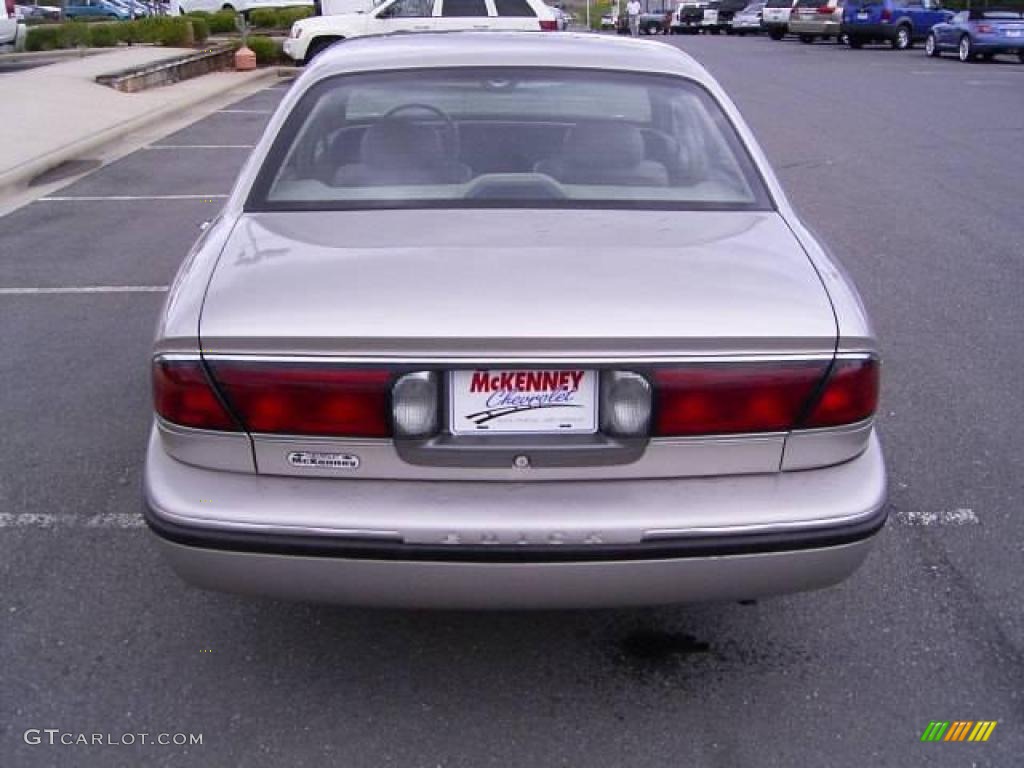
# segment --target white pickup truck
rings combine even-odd
[[[284,53],[299,63],[307,63],[329,46],[339,41],[365,36],[398,33],[470,30],[523,31],[558,31],[558,23],[551,8],[541,0],[385,0],[378,5],[351,13],[333,14],[331,0],[324,0],[322,15],[299,20],[293,26],[284,46]]]
[[[17,19],[14,0],[4,0],[3,6],[0,10],[0,50],[11,48],[16,49],[20,47],[19,43],[25,36],[26,28],[24,24],[20,24]]]

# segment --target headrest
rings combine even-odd
[[[387,119],[372,125],[364,134],[361,145],[361,163],[381,168],[399,168],[411,165],[422,166],[435,164],[443,159],[444,155],[440,137],[437,130],[426,124],[409,120]]]
[[[573,165],[586,164],[599,164],[605,167],[619,168],[632,167],[643,161],[645,157],[644,139],[640,131],[634,126],[628,124],[608,122],[577,124],[566,135],[564,150],[566,157]]]

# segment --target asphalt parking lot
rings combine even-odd
[[[0,765],[393,766],[1012,766],[1024,755],[1024,443],[1024,359],[1019,340],[1024,321],[1024,228],[1020,223],[1024,65],[963,63],[912,52],[703,36],[663,38],[695,55],[716,75],[750,122],[799,211],[851,271],[876,322],[886,363],[881,429],[891,478],[891,520],[864,569],[837,589],[758,602],[620,611],[526,614],[471,614],[354,610],[238,598],[188,589],[160,561],[138,514],[142,460],[150,418],[147,360],[153,325],[166,287],[203,221],[212,217],[285,88],[263,90],[0,218],[0,659]],[[25,744],[26,728],[81,733],[202,733],[195,746],[54,746]],[[998,720],[987,744],[919,742],[931,720]]]

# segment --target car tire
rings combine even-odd
[[[1018,51],[1018,59],[1020,63],[1024,64],[1024,50],[1020,50],[1022,51]]]
[[[652,36],[658,34],[659,30],[659,25],[654,23],[650,23],[645,29],[646,35]]]
[[[811,44],[815,42],[815,36],[804,34],[800,34],[799,37],[800,42],[806,44]]]
[[[941,52],[939,48],[935,34],[930,32],[927,37],[925,43],[925,52],[928,57],[941,57]]]
[[[895,35],[890,42],[892,48],[896,50],[907,50],[913,47],[912,33],[911,28],[906,25],[899,25],[895,31]]]
[[[852,49],[860,49],[863,47],[864,43],[863,39],[859,37],[852,35],[847,35],[847,45]]]
[[[236,12],[236,10],[234,6],[230,4],[226,3],[224,4],[223,4],[220,10],[223,11]]]
[[[958,47],[958,57],[961,62],[968,63],[975,59],[974,47],[968,35],[963,35],[960,40]]]
[[[772,29],[769,33],[770,39],[777,41],[781,41],[785,35],[785,31],[780,29]]]

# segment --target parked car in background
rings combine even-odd
[[[224,9],[245,13],[258,9],[291,7],[296,6],[314,6],[313,0],[172,0],[172,13],[179,14],[190,13],[195,11],[214,12]]]
[[[601,16],[600,25],[602,30],[612,30],[617,29],[618,23],[618,18],[616,14],[608,13]]]
[[[732,29],[734,33],[739,35],[752,34],[759,34],[762,30],[762,13],[765,6],[765,2],[756,2],[748,5],[733,17],[732,24]]]
[[[640,0],[641,6],[641,11],[639,23],[639,29],[642,34],[651,35],[661,34],[670,31],[670,25],[666,26],[666,19],[670,18],[671,7],[671,0]],[[630,34],[628,15],[623,12],[618,21],[617,30],[619,34]]]
[[[115,5],[125,12],[126,16],[130,18],[142,18],[153,15],[152,9],[145,4],[136,0],[108,0],[106,1]]]
[[[339,41],[370,35],[382,35],[401,32],[475,30],[508,31],[558,31],[558,23],[548,6],[540,0],[419,0],[387,0],[370,11],[362,13],[316,16],[296,21],[283,47],[285,54],[297,62],[307,63],[328,47]]]
[[[368,12],[376,6],[380,4],[381,0],[314,0],[314,15],[336,15],[363,12]]]
[[[69,19],[96,19],[101,18],[123,20],[130,18],[130,14],[122,7],[106,0],[67,0],[64,10],[65,17]]]
[[[556,21],[558,30],[560,31],[564,31],[568,28],[569,22],[569,18],[563,9],[557,6],[548,6],[549,10]]]
[[[40,5],[33,3],[26,2],[15,5],[15,16],[21,20],[57,20],[60,18],[61,10],[60,6],[46,5]]]
[[[145,518],[166,561],[186,580],[204,588],[344,604],[460,609],[558,609],[744,599],[831,586],[861,567],[886,519],[886,471],[875,425],[880,369],[876,342],[857,290],[792,209],[755,138],[719,84],[692,58],[669,45],[638,45],[612,36],[458,32],[359,38],[323,53],[286,93],[218,216],[189,253],[165,300],[149,361],[155,406],[144,468]]]
[[[13,48],[17,45],[20,32],[25,27],[17,20],[16,10],[14,0],[5,0],[1,8],[0,6],[0,49]]]
[[[869,42],[887,42],[895,49],[909,49],[916,42],[924,41],[934,25],[948,21],[953,16],[953,12],[942,8],[938,0],[847,0],[843,10],[842,29],[851,48],[860,48]]]
[[[708,31],[716,33],[724,31],[728,34],[734,34],[732,23],[735,15],[741,12],[748,4],[750,0],[713,0],[710,7],[716,11],[714,25],[708,25]]]
[[[935,25],[927,35],[925,47],[927,55],[936,57],[945,51],[956,51],[960,61],[969,62],[978,58],[990,60],[997,54],[1016,54],[1020,62],[1024,64],[1024,12],[1018,9],[976,9],[962,11],[954,15],[949,21]]]
[[[719,25],[719,4],[717,0],[710,0],[702,12],[702,17],[699,31],[703,34],[719,34],[721,29]]]
[[[797,0],[766,0],[762,15],[762,26],[772,40],[782,40],[788,32],[788,23],[791,16],[792,9],[795,5]]]
[[[696,34],[700,32],[704,22],[705,10],[710,6],[710,0],[688,0],[685,2],[679,3],[673,14],[670,31],[674,34]]]
[[[842,27],[843,0],[797,0],[790,17],[788,27],[790,33],[795,35],[804,43],[812,43],[819,39],[824,40],[834,39],[838,42],[842,42],[841,25]]]

